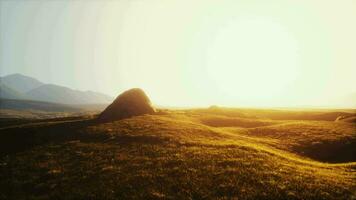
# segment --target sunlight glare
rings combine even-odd
[[[236,100],[236,98],[241,98],[252,100],[260,100],[265,102],[274,98],[281,94],[297,77],[298,55],[298,51],[296,43],[293,37],[282,27],[276,23],[262,19],[246,18],[248,19],[240,19],[236,21],[232,21],[219,30],[214,41],[212,41],[207,54],[206,69],[200,71],[205,72],[211,86],[227,94],[232,93],[236,95],[234,99],[229,96],[230,100]]]

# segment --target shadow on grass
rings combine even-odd
[[[292,149],[299,154],[313,159],[318,161],[330,163],[337,163],[356,162],[356,138],[344,138],[343,140],[319,142],[315,144],[306,144],[302,146]]]
[[[93,142],[107,143],[108,142],[123,145],[134,143],[159,144],[170,142],[168,138],[164,138],[151,136],[138,135],[140,136],[131,135],[117,134],[113,135],[105,133],[95,132],[90,132],[86,127],[98,125],[104,123],[94,118],[61,118],[56,121],[54,119],[48,120],[37,121],[33,124],[29,123],[21,124],[17,126],[11,126],[7,128],[2,128],[0,131],[0,158],[7,155],[25,151],[39,145],[45,145],[51,143],[62,143],[70,141],[79,141],[88,143]]]
[[[97,124],[99,123],[94,119],[82,119],[84,120],[67,121],[56,123],[55,124],[44,121],[43,123],[21,127],[21,126],[16,127],[11,127],[0,130],[0,157],[10,154],[20,152],[38,145],[42,145],[48,143],[52,143],[63,142],[73,140],[97,140],[101,137],[97,134],[85,134],[82,130],[86,127]]]

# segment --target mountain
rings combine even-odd
[[[23,94],[7,86],[6,84],[2,83],[1,78],[0,80],[0,97],[6,99],[26,99],[26,95]]]
[[[111,102],[113,98],[104,94],[96,92],[90,91],[84,91],[74,90],[70,88],[57,85],[53,84],[46,84],[39,81],[37,79],[19,74],[13,74],[0,78],[0,98],[5,99],[10,99],[31,100],[48,102],[66,104],[106,104]]]
[[[65,87],[55,85],[51,84],[45,84],[41,86],[30,91],[26,93],[29,98],[34,100],[52,102],[56,103],[71,104],[88,104],[105,103],[109,103],[112,99],[112,98],[106,95],[100,93],[89,91],[85,91],[87,92],[75,90]]]
[[[1,78],[1,82],[16,91],[21,93],[25,93],[29,91],[42,85],[43,85],[43,83],[31,77],[25,76],[21,74],[12,74]]]

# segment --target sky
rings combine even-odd
[[[115,96],[128,89],[136,87],[144,89],[154,104],[168,106],[203,106],[216,105],[242,107],[307,106],[350,106],[350,103],[340,104],[339,100],[356,94],[355,76],[356,72],[356,0],[272,0],[268,1],[250,0],[113,0],[62,0],[0,0],[0,75],[19,73],[36,78],[43,82],[57,84],[80,90],[92,90]]]

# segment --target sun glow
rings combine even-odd
[[[223,104],[233,105],[238,102],[247,105],[253,105],[259,103],[263,105],[275,102],[281,97],[298,76],[298,47],[295,40],[291,34],[279,24],[262,18],[245,17],[229,21],[219,28],[215,30],[215,34],[212,41],[206,41],[209,45],[207,46],[205,59],[203,63],[191,68],[192,79],[200,79],[200,82],[212,91],[216,91],[221,94],[219,98]]]
[[[22,73],[34,77],[44,82],[57,84],[81,90],[92,90],[115,96],[128,89],[138,87],[145,91],[156,105],[171,106],[208,106],[214,104],[225,106],[310,106],[339,106],[354,107],[355,103],[351,99],[356,92],[354,77],[356,73],[356,25],[356,6],[354,1],[286,1],[282,0],[262,1],[236,1],[224,0],[220,1],[202,0],[193,1],[184,0],[170,1],[150,0],[134,1],[125,0],[121,1],[34,1],[30,3],[23,1],[1,1],[0,23],[1,35],[0,74]],[[339,103],[340,97],[347,97],[347,101]]]

